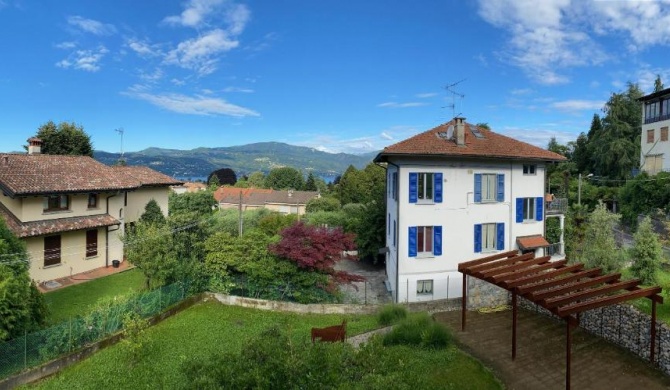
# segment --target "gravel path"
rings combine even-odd
[[[358,335],[347,338],[346,342],[357,348],[362,344],[366,342],[374,335],[378,334],[383,335],[389,333],[393,327],[386,327]]]
[[[386,289],[385,281],[386,279],[385,269],[383,265],[372,265],[364,262],[347,260],[343,260],[338,262],[335,268],[336,270],[343,271],[362,276],[367,279],[363,282],[355,282],[350,285],[340,285],[340,291],[344,293],[345,298],[343,303],[366,304],[383,304],[391,302],[391,295]]]

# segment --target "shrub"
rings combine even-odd
[[[401,305],[395,304],[384,305],[380,311],[377,316],[378,323],[383,326],[387,326],[395,323],[406,318],[407,316],[407,311],[405,307]]]
[[[403,320],[397,325],[394,328],[391,332],[384,336],[383,343],[386,346],[399,345],[418,346],[426,348],[438,349],[447,347],[451,339],[450,335],[444,326],[436,322],[426,313],[420,313],[409,317]]]

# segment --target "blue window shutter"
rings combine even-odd
[[[482,198],[482,178],[481,174],[475,174],[474,177],[474,201],[477,203],[481,202]]]
[[[418,174],[419,173],[413,172],[409,174],[409,202],[412,203],[417,203],[418,195]]]
[[[498,223],[496,226],[497,230],[496,237],[497,238],[496,243],[496,249],[499,250],[504,250],[505,243],[505,239],[504,235],[505,231],[505,227],[504,223]]]
[[[499,202],[503,202],[504,200],[504,174],[498,174],[497,177],[497,188],[496,201]]]
[[[543,197],[537,197],[536,200],[536,220],[538,221],[542,221],[543,219]]]
[[[480,224],[475,224],[474,227],[474,253],[478,253],[482,251],[482,225]]]
[[[417,255],[417,227],[409,227],[409,257],[416,257]]]
[[[434,202],[439,203],[443,202],[442,201],[443,185],[443,174],[441,173],[435,173],[434,176]]]
[[[433,253],[436,257],[442,255],[442,226],[434,226],[433,229],[434,236],[433,243],[434,246]]]
[[[523,222],[523,217],[524,209],[523,211],[524,202],[523,198],[517,198],[516,201],[516,222],[519,223]]]

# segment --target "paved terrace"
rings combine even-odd
[[[508,389],[518,390],[533,389],[549,390],[556,389],[565,389],[565,324],[520,308],[518,316],[517,353],[515,362],[511,358],[511,346],[512,323],[510,310],[491,313],[468,312],[465,332],[461,331],[461,311],[442,312],[435,314],[435,319],[450,326],[459,344],[467,351],[493,370],[497,377],[501,379]],[[659,371],[652,368],[648,362],[579,328],[572,330],[573,337],[572,352],[572,389],[605,389],[609,390],[622,389],[670,389],[670,378]]]

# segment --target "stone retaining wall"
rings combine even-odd
[[[506,290],[493,284],[474,277],[467,276],[467,286],[468,310],[476,310],[482,308],[506,305],[511,301],[511,294]]]
[[[649,361],[651,317],[632,306],[624,304],[618,304],[583,312],[579,318],[579,326],[589,332],[626,349],[644,359]],[[657,320],[656,327],[656,338],[655,359],[658,366],[665,374],[670,374],[670,327],[666,324]],[[521,297],[518,302],[520,307],[551,317],[558,321],[564,321],[557,316],[545,309]]]

